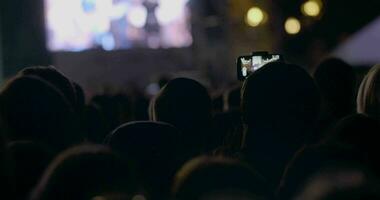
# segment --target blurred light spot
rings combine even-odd
[[[160,25],[167,25],[171,23],[174,23],[185,16],[186,16],[186,4],[187,4],[189,0],[160,0],[158,8],[155,10],[155,14]]]
[[[101,40],[102,48],[107,51],[111,51],[111,50],[115,49],[115,42],[113,36],[110,34],[105,35],[104,38],[103,36]]]
[[[299,33],[301,29],[301,25],[300,21],[296,18],[292,17],[289,17],[286,21],[284,27],[285,27],[285,31],[289,34],[293,34],[292,35]]]
[[[246,23],[250,26],[255,27],[259,25],[264,22],[265,16],[265,14],[263,10],[262,10],[258,7],[253,7],[249,9],[246,16]]]
[[[136,195],[131,199],[134,200],[146,200],[145,196],[141,195]]]
[[[153,96],[157,94],[160,90],[160,88],[159,84],[155,83],[153,83],[149,84],[146,88],[146,93],[151,96]]]
[[[141,6],[135,6],[137,7],[132,7],[134,8],[129,10],[130,14],[128,16],[128,20],[130,24],[138,28],[143,28],[146,23],[147,17],[147,11],[145,7]]]
[[[308,0],[302,5],[301,10],[304,15],[308,16],[315,17],[319,15],[321,11],[321,6],[317,1],[313,0]]]

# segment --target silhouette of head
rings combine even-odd
[[[290,199],[294,199],[298,192],[302,190],[302,189],[312,177],[323,171],[327,168],[335,168],[338,166],[355,165],[365,163],[362,154],[350,148],[344,146],[333,144],[327,145],[321,145],[313,146],[305,148],[298,152],[294,157],[288,164],[284,173],[280,184],[277,191],[277,198],[286,200]]]
[[[335,58],[329,58],[320,63],[316,70],[314,74],[314,78],[318,86],[321,93],[322,101],[322,110],[324,115],[328,115],[333,118],[338,119],[353,113],[355,111],[356,81],[356,77],[353,69],[350,65],[343,61],[339,59]]]
[[[336,142],[346,144],[344,145],[349,145],[362,151],[369,152],[377,152],[380,135],[379,133],[380,127],[378,120],[371,118],[361,114],[355,114],[344,118],[336,124],[336,126],[332,130],[331,136],[327,140],[327,142],[332,143]]]
[[[268,195],[268,189],[264,180],[260,175],[248,166],[238,161],[220,157],[198,157],[185,164],[177,173],[174,182],[173,193],[174,199],[180,200],[215,199],[262,199]]]
[[[357,112],[371,116],[375,118],[380,119],[380,84],[379,86],[380,80],[380,65],[375,65],[368,73],[364,78],[362,82],[361,83],[358,93],[357,100]]]
[[[77,110],[77,106],[78,104],[75,91],[74,86],[70,80],[64,75],[55,68],[51,66],[46,67],[44,66],[39,66],[35,67],[29,67],[22,70],[17,75],[36,76],[48,82],[54,86],[64,95],[75,111]]]
[[[245,139],[247,147],[257,144],[268,145],[268,148],[273,148],[273,144],[279,148],[284,147],[288,149],[296,150],[304,142],[305,138],[311,131],[314,127],[318,116],[320,98],[315,83],[305,70],[297,66],[278,62],[270,63],[255,72],[245,80],[242,90],[242,114],[244,122],[248,127],[248,132]]]
[[[60,150],[81,141],[83,137],[78,133],[77,126],[77,120],[72,108],[63,95],[51,84],[39,78],[30,76],[21,76],[10,80],[0,92],[0,114],[3,120],[5,128],[10,139],[15,140],[29,140],[42,143],[56,150]]]
[[[117,156],[105,147],[93,145],[85,145],[71,148],[63,152],[53,160],[46,170],[35,190],[33,191],[31,199],[36,200],[54,199],[59,200],[64,200],[68,199],[77,200],[90,199],[96,196],[106,196],[112,194],[126,193],[130,194],[135,191],[132,187],[134,183],[131,177],[131,172],[127,165]]]
[[[364,169],[360,169],[360,167],[350,166],[336,166],[321,170],[315,175],[309,178],[309,180],[297,194],[294,199],[313,200],[356,200],[361,199],[365,200],[374,199],[380,199],[380,192],[379,183],[370,172],[368,172]]]
[[[288,161],[299,148],[306,143],[306,139],[310,136],[317,122],[319,109],[319,95],[315,83],[305,70],[297,66],[279,62],[275,62],[266,65],[250,75],[244,82],[242,90],[242,115],[246,128],[244,142],[247,158],[252,165],[267,178],[272,188],[278,185],[285,166]]]
[[[159,93],[152,102],[152,114],[151,118],[155,121],[161,121],[169,123],[178,128],[183,134],[184,141],[189,148],[198,152],[203,148],[204,138],[204,134],[206,134],[209,126],[210,126],[211,114],[211,100],[207,91],[201,84],[193,80],[185,78],[178,78],[170,81]]]
[[[125,158],[135,164],[143,186],[153,198],[163,198],[168,197],[171,181],[175,172],[179,167],[183,160],[180,137],[178,130],[171,125],[165,123],[141,121],[142,122],[133,122],[125,124],[119,127],[107,137],[106,142],[115,152],[117,152]]]
[[[326,143],[329,144],[333,144],[335,143],[346,146],[347,148],[351,148],[356,151],[361,153],[370,167],[375,173],[380,174],[380,160],[378,155],[379,149],[379,142],[380,134],[379,136],[380,125],[378,120],[369,117],[362,114],[356,114],[347,117],[338,122],[336,126],[332,130],[331,136],[327,138]]]

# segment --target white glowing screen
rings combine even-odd
[[[45,12],[47,35],[48,39],[47,42],[48,48],[52,51],[82,51],[88,49],[101,49],[108,50],[136,48],[177,48],[190,46],[192,43],[192,38],[190,30],[190,13],[187,5],[189,0],[45,0]]]

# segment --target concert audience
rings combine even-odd
[[[356,77],[354,69],[342,60],[329,57],[319,65],[312,77],[302,67],[281,62],[272,62],[254,72],[241,83],[218,93],[218,97],[212,100],[209,91],[200,83],[189,78],[161,79],[159,93],[150,99],[141,92],[109,94],[99,94],[86,101],[86,90],[53,67],[31,67],[24,69],[4,83],[0,91],[0,191],[4,199],[31,200],[73,199],[84,200],[184,200],[245,199],[249,200],[276,199],[281,200],[380,199],[379,189],[380,163],[378,156],[380,97],[378,83],[380,65],[374,66],[367,74],[356,93]]]

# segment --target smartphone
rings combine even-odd
[[[255,52],[251,54],[253,55],[245,56],[239,56],[237,59],[237,67],[238,79],[241,80],[245,80],[248,76],[268,63],[273,62],[283,61],[283,59],[282,55],[278,54],[270,54],[266,52]]]

